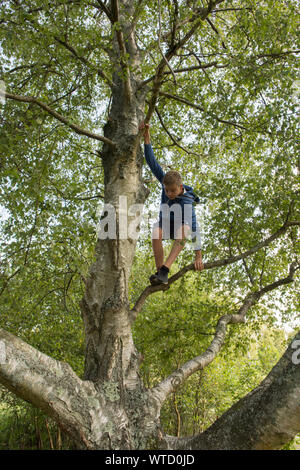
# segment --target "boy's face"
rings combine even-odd
[[[183,192],[183,184],[180,185],[173,184],[166,186],[165,184],[164,187],[166,194],[169,199],[174,199],[178,196]]]

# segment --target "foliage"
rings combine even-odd
[[[45,416],[43,412],[29,404],[5,391],[0,389],[1,402],[0,409],[0,414],[1,418],[0,425],[0,450],[69,450],[73,448],[73,445],[69,438],[65,436],[61,429],[50,418]]]
[[[200,216],[203,234],[205,259],[213,259],[236,254],[247,249],[277,230],[288,217],[292,220],[299,220],[297,140],[297,74],[295,53],[297,22],[294,1],[258,4],[250,0],[241,4],[229,1],[212,13],[211,23],[205,21],[188,43],[172,60],[174,70],[209,64],[208,68],[176,73],[176,85],[171,74],[165,74],[162,89],[174,97],[179,96],[197,108],[162,95],[152,122],[152,138],[156,156],[164,167],[171,166],[181,171],[185,182],[193,186],[201,199]],[[7,100],[1,118],[1,177],[0,204],[7,210],[8,218],[1,223],[1,325],[21,335],[47,324],[44,333],[48,335],[52,323],[60,320],[62,329],[78,331],[80,321],[76,283],[81,285],[93,256],[97,206],[103,195],[103,169],[96,142],[76,134],[36,106]],[[106,16],[85,1],[47,3],[37,0],[21,6],[7,1],[1,5],[1,75],[8,92],[37,97],[64,116],[94,132],[99,132],[106,120],[106,111],[110,90],[97,69],[113,78],[109,58],[112,36]],[[299,253],[296,226],[284,236],[242,263],[208,273],[216,289],[220,286],[239,297],[286,274],[289,264]],[[157,18],[156,2],[143,2],[138,9],[137,36],[144,59],[138,74],[142,80],[152,76],[161,54],[155,45]],[[299,307],[298,289],[284,288],[286,300],[282,313],[286,320],[294,318]],[[174,19],[174,4],[162,2],[162,38]],[[192,17],[192,4],[179,4],[178,20]],[[157,198],[157,183],[149,182],[152,193],[145,206],[145,214]],[[269,307],[282,299],[282,289],[268,296]],[[189,24],[184,22],[178,34],[183,36],[189,29]],[[32,342],[34,334],[29,333],[23,337]],[[67,323],[74,313],[73,326]],[[149,168],[143,174],[149,178]]]
[[[166,68],[156,112],[151,121],[152,142],[156,156],[164,169],[171,167],[181,172],[185,183],[193,186],[201,201],[198,219],[203,233],[203,249],[205,261],[228,257],[249,249],[278,230],[286,220],[299,220],[299,158],[297,154],[298,117],[297,110],[297,54],[299,50],[297,2],[291,0],[229,1],[214,8],[209,21],[203,21],[190,40],[172,59],[171,66],[177,78]],[[0,223],[0,325],[56,359],[67,361],[80,376],[83,370],[84,342],[79,303],[84,291],[83,281],[93,260],[98,205],[104,196],[104,177],[99,143],[78,135],[35,105],[7,99],[0,115],[0,205],[8,214]],[[34,0],[30,2],[2,1],[0,13],[0,77],[10,94],[35,97],[72,122],[99,134],[107,119],[110,95],[108,83],[115,74],[109,59],[113,41],[109,22],[102,10],[87,0],[55,1]],[[212,337],[217,320],[223,313],[235,312],[246,294],[286,276],[289,265],[300,253],[296,227],[292,227],[281,237],[242,262],[200,274],[190,272],[164,293],[155,294],[148,299],[134,327],[136,345],[143,355],[142,373],[148,387],[170,373],[181,363],[206,348]],[[249,313],[249,324],[230,328],[224,352],[208,369],[195,375],[175,396],[184,432],[203,429],[233,402],[257,384],[272,366],[282,346],[270,339],[265,339],[273,354],[252,345],[263,324],[272,329],[276,321],[297,322],[299,314],[299,272],[294,283],[267,294]],[[157,42],[157,1],[135,2],[137,39],[143,60],[139,70],[131,70],[141,82],[153,76],[162,57]],[[164,52],[189,31],[196,2],[172,2],[161,0],[162,47]],[[132,306],[154,269],[149,231],[140,240],[130,283],[130,301]],[[145,167],[143,176],[151,192],[145,206],[145,216],[158,201],[159,187]],[[165,408],[163,419],[170,432],[176,432],[172,396]],[[192,252],[186,247],[171,272],[192,261]],[[166,34],[176,22],[176,5],[181,26],[172,38]],[[14,423],[9,411],[1,410],[6,423]],[[253,347],[250,363],[245,354]],[[151,97],[152,85],[149,81],[147,98]]]
[[[285,350],[291,336],[278,326],[272,308],[269,312],[257,305],[253,310],[250,319],[246,325],[232,325],[225,346],[217,358],[206,368],[192,375],[185,384],[169,397],[162,409],[161,419],[164,430],[169,434],[183,437],[204,431],[210,425],[237,401],[259,385],[279,359]],[[150,387],[155,385],[185,362],[205,351],[213,337],[217,320],[224,313],[233,313],[237,308],[236,299],[226,295],[222,289],[212,288],[212,279],[204,272],[200,274],[190,273],[175,284],[168,290],[149,297],[134,326],[135,343],[143,358],[141,369],[145,383]],[[148,253],[138,252],[133,266],[131,295],[134,300],[141,288],[140,281],[142,273],[151,273],[151,266],[145,269],[145,258]],[[188,253],[186,247],[174,267],[174,273],[187,262]],[[296,439],[291,443],[290,448],[298,444]]]

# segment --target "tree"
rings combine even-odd
[[[7,388],[51,415],[82,449],[143,449],[156,447],[195,448],[279,448],[300,430],[299,389],[299,368],[292,360],[293,342],[283,357],[258,388],[226,413],[205,433],[191,439],[179,440],[164,435],[159,422],[160,409],[165,399],[191,375],[213,361],[224,343],[228,325],[242,323],[264,295],[271,296],[293,282],[299,268],[296,230],[299,224],[296,147],[297,116],[293,88],[296,82],[294,64],[296,53],[296,8],[293,2],[234,2],[222,0],[203,2],[147,2],[130,0],[102,2],[59,0],[51,4],[38,0],[30,3],[5,1],[1,11],[3,60],[2,75],[6,88],[1,143],[7,158],[3,160],[3,196],[7,197],[6,206],[13,216],[4,229],[6,236],[18,233],[18,241],[9,241],[4,252],[12,260],[2,274],[3,284],[1,292],[8,300],[11,283],[30,266],[43,270],[33,252],[37,249],[38,227],[44,228],[44,247],[49,242],[45,224],[49,223],[58,242],[53,216],[67,212],[67,201],[100,199],[116,208],[116,238],[97,239],[93,257],[83,239],[91,236],[91,225],[79,222],[87,215],[78,211],[80,256],[67,255],[74,264],[68,274],[80,276],[85,288],[80,304],[85,334],[84,378],[80,379],[66,362],[55,360],[4,329],[0,329],[0,339],[5,360],[0,364],[0,380]],[[211,204],[207,222],[207,251],[215,260],[205,262],[205,272],[215,271],[240,296],[240,306],[219,318],[212,342],[204,353],[184,363],[152,388],[146,388],[139,375],[140,357],[132,338],[132,327],[148,296],[168,288],[194,268],[191,262],[170,278],[168,287],[146,286],[131,308],[129,301],[129,280],[137,242],[135,237],[121,237],[120,197],[125,197],[128,207],[145,203],[149,193],[142,176],[143,162],[139,125],[142,120],[161,126],[156,138],[166,147],[169,138],[178,151],[172,157],[172,166],[185,167],[186,174],[199,171],[204,181],[195,187]],[[71,169],[79,188],[85,189],[91,173],[87,166],[86,152],[98,164],[99,182],[93,174],[92,186],[98,194],[77,196],[76,184],[65,179]],[[50,193],[54,190],[64,202],[52,209]],[[64,222],[64,238],[59,242],[65,244],[72,221]],[[82,267],[84,256],[92,262],[87,274]],[[21,199],[16,197],[16,189],[26,180]],[[31,217],[27,214],[26,200],[34,201]],[[31,229],[22,233],[22,224],[34,220]],[[61,263],[58,248],[50,262]],[[292,308],[296,303],[292,290],[287,289]],[[59,174],[63,152],[67,167]],[[241,434],[232,431],[228,437],[227,429],[241,429]],[[82,180],[81,169],[86,172],[86,180]],[[269,403],[262,412],[261,403]]]

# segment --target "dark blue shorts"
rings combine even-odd
[[[174,223],[170,222],[169,226],[170,228],[170,232],[169,234],[164,231],[162,225],[162,221],[160,220],[156,222],[155,222],[153,226],[153,228],[158,227],[160,227],[163,231],[162,239],[170,239],[174,240],[175,238],[174,227]],[[181,224],[184,225],[190,225],[185,223],[183,223]]]

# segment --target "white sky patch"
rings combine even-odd
[[[1,108],[4,107],[5,103],[5,96],[6,88],[5,84],[3,80],[0,80],[0,111],[1,113]]]
[[[9,217],[9,212],[4,208],[6,207],[0,206],[0,222],[2,222],[8,219]]]
[[[293,91],[292,92],[292,96],[294,101],[297,102],[300,96],[300,80],[295,80],[293,83],[292,87],[291,87]]]

